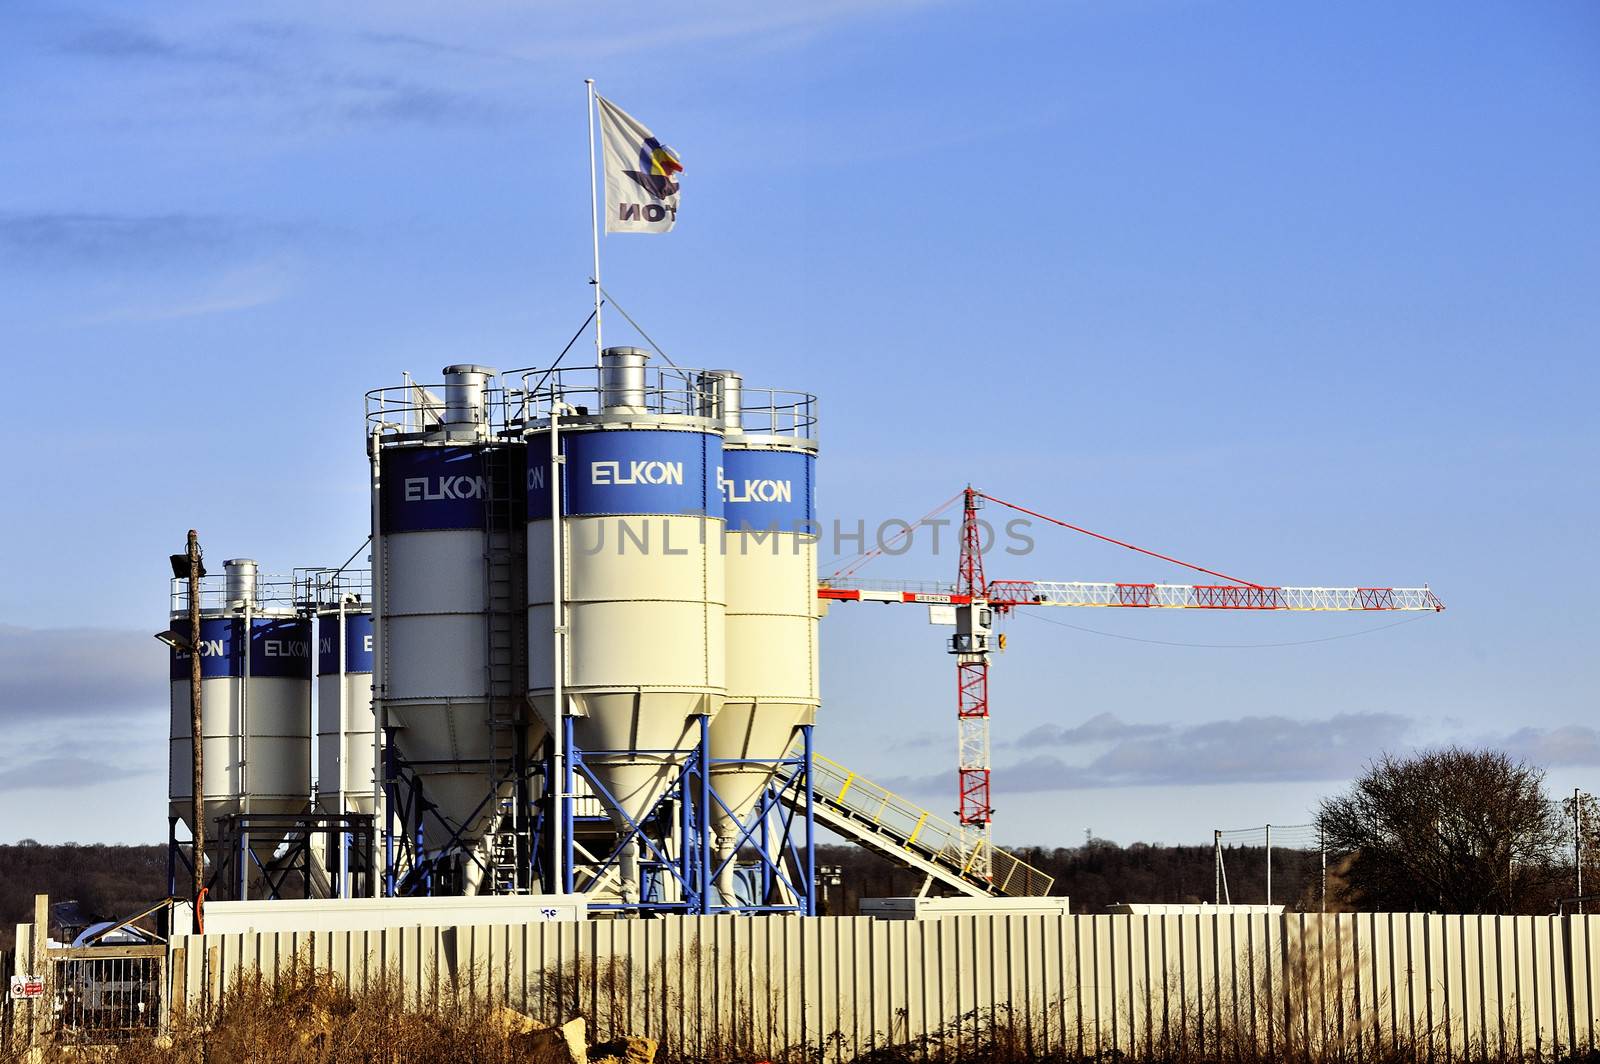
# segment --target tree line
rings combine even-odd
[[[1580,860],[1587,890],[1600,896],[1600,806],[1588,794],[1553,801],[1546,793],[1543,770],[1500,753],[1451,747],[1402,757],[1386,755],[1371,763],[1345,792],[1322,801],[1316,818],[1323,849],[1272,849],[1273,901],[1295,910],[1540,914],[1572,904]],[[28,840],[0,847],[0,949],[10,944],[16,923],[31,919],[33,894],[40,891],[107,916],[124,916],[165,896],[167,876],[165,846],[43,845]],[[1217,864],[1213,846],[1118,844],[1095,838],[1078,847],[1015,847],[1015,855],[1055,878],[1053,893],[1068,895],[1077,913],[1103,912],[1117,902],[1190,903],[1215,900]],[[923,889],[921,874],[856,846],[823,846],[816,852],[819,868],[830,870],[824,911],[837,915],[857,913],[861,898],[910,896]],[[1231,902],[1265,902],[1267,851],[1261,846],[1228,846],[1222,852]],[[1600,898],[1588,910],[1600,911]]]

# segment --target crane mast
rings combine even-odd
[[[973,870],[984,878],[990,878],[991,828],[992,813],[988,678],[993,612],[988,603],[982,556],[981,528],[977,516],[981,497],[969,486],[964,490],[961,544],[956,592],[968,601],[955,605],[956,632],[950,639],[950,653],[956,657],[957,675],[958,772],[958,823],[980,833],[983,867]]]

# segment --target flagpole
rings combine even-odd
[[[588,108],[591,210],[593,253],[593,274],[596,365],[601,366],[602,339],[601,318],[602,296],[600,278],[600,245],[594,117],[596,103],[595,96],[595,84],[593,79],[585,79],[587,87]]]

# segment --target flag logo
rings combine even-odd
[[[605,167],[606,232],[670,232],[675,223],[681,186],[677,176],[685,171],[682,160],[676,151],[661,142],[651,130],[607,99],[597,96]]]
[[[661,200],[677,195],[680,186],[672,179],[673,174],[681,173],[684,169],[676,152],[669,147],[663,145],[653,137],[648,137],[641,149],[639,159],[639,169],[624,172],[654,198]]]

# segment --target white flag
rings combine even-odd
[[[600,111],[605,177],[605,231],[668,233],[675,223],[680,187],[675,176],[684,170],[677,153],[660,142],[648,128],[604,98],[597,97]]]

